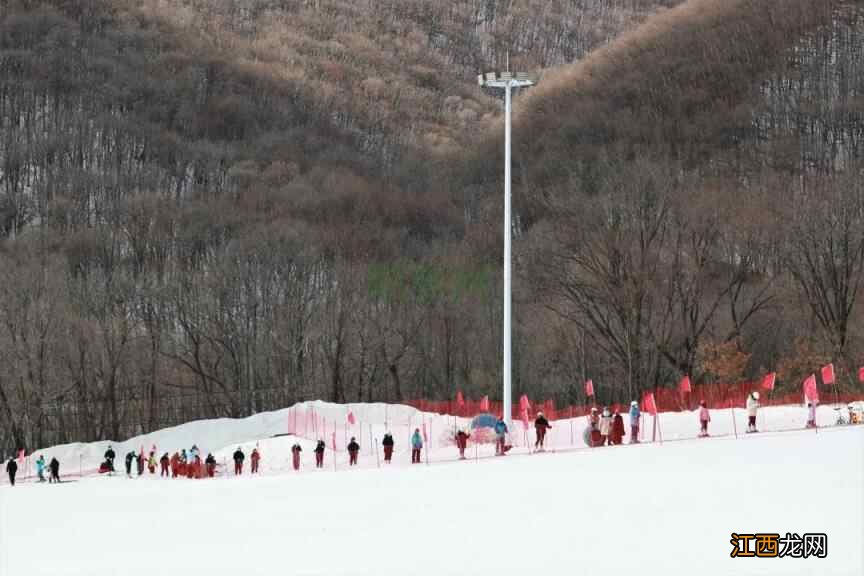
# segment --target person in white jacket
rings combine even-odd
[[[748,419],[748,425],[747,432],[758,432],[756,425],[756,418],[759,405],[759,392],[755,391],[747,396],[746,404],[746,408]]]
[[[599,429],[601,436],[601,446],[608,444],[611,445],[610,433],[612,426],[612,416],[608,408],[609,407],[604,407],[601,418],[600,417]]]

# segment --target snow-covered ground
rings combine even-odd
[[[37,452],[60,458],[72,481],[55,486],[25,482],[13,488],[0,484],[0,576],[75,576],[207,574],[445,575],[489,573],[608,574],[828,574],[864,575],[864,426],[800,430],[807,412],[798,406],[763,409],[759,423],[764,433],[744,436],[744,411],[735,411],[739,438],[735,439],[731,411],[714,412],[711,439],[691,440],[698,429],[695,413],[661,414],[664,443],[589,449],[579,442],[585,419],[552,423],[556,453],[531,455],[519,444],[506,458],[493,458],[490,447],[469,448],[470,461],[456,462],[456,449],[442,440],[445,431],[462,424],[448,417],[418,413],[409,408],[379,405],[351,405],[359,424],[351,430],[363,443],[359,469],[347,470],[345,454],[338,453],[335,473],[329,449],[324,471],[311,468],[312,440],[305,440],[302,472],[289,470],[289,449],[296,437],[271,437],[285,431],[288,409],[239,421],[202,421],[113,444],[120,462],[125,451],[155,444],[161,453],[197,443],[205,452],[213,451],[220,463],[240,444],[249,452],[257,442],[263,455],[261,477],[222,477],[210,480],[108,477],[87,474],[98,462],[108,443],[57,447]],[[827,533],[828,558],[730,558],[730,533]],[[432,442],[431,465],[409,465],[406,436],[399,432],[393,466],[380,468],[367,438],[380,439],[386,418],[389,429],[410,431],[426,422]],[[334,422],[345,422],[346,407],[315,402],[314,409]],[[827,406],[820,409],[819,424],[831,424],[835,413]]]

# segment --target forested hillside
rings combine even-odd
[[[476,72],[510,66],[538,74],[540,85],[516,99],[514,167],[516,280],[514,352],[514,391],[566,401],[581,399],[581,377],[593,377],[602,401],[621,400],[689,373],[697,381],[739,381],[778,368],[782,385],[793,389],[816,362],[834,360],[848,388],[864,358],[859,291],[864,265],[864,195],[859,184],[861,165],[864,6],[860,2],[757,0],[390,1],[0,0],[0,448],[123,436],[200,417],[239,416],[312,397],[348,401],[500,394],[501,104],[475,87]]]

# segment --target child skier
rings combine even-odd
[[[630,442],[631,444],[639,442],[638,438],[640,423],[640,415],[641,417],[639,406],[637,400],[632,400],[629,413],[630,418],[631,432],[631,437]]]
[[[44,474],[46,466],[44,455],[40,455],[36,462],[38,480],[40,483],[45,482]]]
[[[496,455],[503,456],[507,450],[506,443],[507,425],[502,419],[498,419],[495,425],[496,443]]]
[[[56,457],[53,457],[50,462],[49,465],[50,474],[49,479],[49,483],[60,483],[59,470],[60,464]]]
[[[759,405],[759,400],[760,396],[758,391],[754,391],[747,397],[746,404],[746,409],[748,417],[748,425],[747,432],[758,432],[756,425],[756,418]]]
[[[160,477],[169,477],[169,466],[171,461],[167,452],[163,454],[160,460]]]
[[[816,428],[816,403],[813,401],[807,401],[808,413],[808,418],[806,426],[808,428]]]
[[[384,453],[384,457],[385,463],[389,464],[391,462],[394,446],[395,443],[391,433],[387,432],[384,435],[382,442]]]
[[[10,457],[9,461],[7,462],[6,469],[8,476],[9,476],[10,484],[14,487],[18,467],[17,463],[14,458],[15,457]]]
[[[323,463],[325,448],[326,446],[324,441],[319,439],[316,445],[315,454],[316,468],[323,468]]]
[[[291,452],[292,450],[292,461],[294,471],[299,471],[300,465],[300,455],[302,448],[299,443],[295,443],[292,447]]]
[[[699,418],[701,427],[699,437],[708,437],[708,424],[711,420],[709,411],[707,408],[706,402],[704,400],[700,402]]]
[[[212,453],[208,453],[208,454],[205,460],[206,471],[208,478],[213,478],[215,475],[216,465],[216,461]]]
[[[357,464],[358,455],[359,453],[360,447],[355,438],[356,437],[352,437],[347,447],[349,455],[349,465],[353,466]]]
[[[132,473],[132,464],[136,456],[134,451],[129,451],[125,457],[125,468],[127,477],[131,477]]]
[[[459,451],[460,459],[465,459],[465,451],[467,447],[467,442],[470,436],[466,431],[460,429],[456,435],[456,441],[457,447]]]
[[[535,451],[544,451],[544,444],[546,432],[551,426],[542,411],[539,411],[534,423],[536,434]]]
[[[252,452],[250,457],[251,463],[251,473],[255,475],[258,471],[260,458],[260,454],[256,447]]]
[[[417,428],[411,438],[412,453],[411,464],[420,463],[421,459],[421,451],[423,446],[423,442],[419,428]]]
[[[607,444],[611,444],[610,434],[612,425],[612,417],[608,407],[604,407],[599,424],[599,430],[601,437],[600,445],[603,446]]]
[[[239,446],[233,455],[235,467],[234,466],[235,475],[242,475],[243,462],[245,459],[245,455]]]
[[[623,443],[623,438],[626,433],[623,418],[618,409],[616,409],[612,420],[611,443],[615,445],[619,445]]]
[[[150,473],[153,474],[155,473],[157,463],[155,455],[155,452],[151,451],[147,462],[147,466]]]

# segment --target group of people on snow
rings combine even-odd
[[[623,417],[617,408],[612,413],[607,406],[600,412],[596,407],[592,407],[589,417],[589,428],[587,432],[591,446],[618,445],[622,444],[626,433]],[[637,401],[633,401],[630,408],[631,436],[630,443],[638,443],[638,437],[640,413]]]
[[[47,466],[44,455],[40,455],[36,462],[36,470],[39,483],[46,482],[45,473],[47,469],[49,475],[47,479],[48,483],[60,483],[60,477],[59,475],[60,463],[56,457],[52,457]],[[18,464],[14,457],[10,457],[6,465],[6,470],[11,486],[15,485],[18,468]]]

